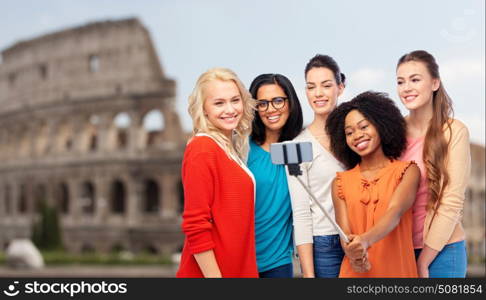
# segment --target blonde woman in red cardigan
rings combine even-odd
[[[189,99],[189,112],[193,120],[193,135],[185,150],[182,166],[182,178],[184,189],[184,207],[182,229],[186,236],[177,277],[258,277],[256,258],[254,230],[254,205],[255,185],[253,177],[244,162],[248,147],[248,137],[250,133],[254,106],[252,98],[236,75],[230,69],[216,68],[201,74]]]

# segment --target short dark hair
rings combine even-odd
[[[345,119],[349,112],[353,110],[357,110],[371,123],[375,126],[379,134],[381,141],[381,146],[385,156],[391,159],[398,159],[406,147],[406,122],[393,100],[390,99],[386,93],[368,91],[360,94],[355,97],[350,101],[342,103],[334,110],[330,114],[326,122],[326,130],[330,137],[330,147],[335,157],[345,165],[349,169],[354,167],[361,161],[361,157],[356,153],[350,149],[346,142],[345,129]]]
[[[278,142],[288,141],[293,139],[302,131],[303,123],[303,118],[302,109],[298,97],[292,84],[288,78],[280,74],[261,74],[254,79],[251,84],[249,89],[251,94],[254,99],[257,99],[257,93],[259,88],[264,85],[271,84],[275,84],[281,87],[284,91],[288,99],[289,111],[289,117],[286,122],[281,131]],[[252,124],[252,130],[251,137],[256,143],[261,144],[265,142],[266,137],[265,126],[257,111],[255,111],[255,117]]]
[[[332,71],[334,75],[337,85],[341,84],[345,85],[345,81],[346,79],[345,75],[341,72],[339,67],[336,61],[331,57],[327,55],[317,54],[312,58],[310,59],[305,68],[305,76],[307,76],[307,74],[311,69],[316,68],[326,68]]]

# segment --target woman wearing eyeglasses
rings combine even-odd
[[[257,110],[252,126],[252,131],[250,139],[250,150],[248,158],[248,166],[255,178],[256,184],[255,223],[255,233],[257,264],[260,278],[293,278],[292,254],[293,250],[292,229],[292,210],[285,169],[283,165],[272,165],[270,154],[270,144],[291,140],[299,134],[302,128],[303,119],[301,107],[295,91],[289,79],[279,74],[262,74],[255,78],[251,84],[250,91],[253,98],[257,100]]]
[[[309,104],[314,112],[314,121],[293,141],[300,142],[312,142],[313,161],[301,164],[302,173],[301,178],[327,211],[328,215],[335,216],[331,192],[332,182],[337,172],[344,171],[343,167],[330,152],[330,140],[325,131],[326,120],[331,112],[335,109],[338,97],[343,93],[345,77],[332,57],[325,55],[315,55],[307,64],[305,68],[306,94]],[[293,176],[288,178],[293,210],[294,230],[295,243],[297,248],[303,276],[307,278],[318,277],[338,277],[342,260],[344,256],[338,233],[319,208],[311,199],[305,190]]]

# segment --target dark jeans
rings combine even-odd
[[[313,243],[314,267],[315,277],[320,278],[333,278],[338,277],[340,270],[341,264],[344,257],[344,252],[341,246],[340,241],[339,235],[329,235],[325,236],[313,236]]]
[[[293,267],[292,263],[288,264],[287,264],[262,272],[259,273],[259,277],[262,278],[292,278],[293,276]]]

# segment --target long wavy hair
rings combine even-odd
[[[216,140],[223,148],[226,152],[239,158],[245,161],[248,150],[248,137],[251,132],[251,125],[253,120],[255,105],[254,101],[249,93],[246,89],[241,81],[233,71],[225,68],[214,68],[207,71],[200,76],[189,98],[189,104],[188,111],[193,121],[193,126],[192,137],[199,133],[203,133],[207,134]],[[215,80],[226,81],[232,81],[236,84],[243,102],[243,112],[242,117],[237,126],[233,132],[232,140],[230,140],[217,128],[211,123],[205,115],[203,107],[206,99],[205,90],[208,83]]]
[[[439,71],[439,67],[434,57],[429,53],[423,50],[417,50],[402,56],[399,60],[397,65],[397,69],[401,64],[412,61],[423,63],[428,71],[432,78],[439,80],[440,84],[438,90],[433,92],[432,107],[432,117],[429,123],[425,138],[423,152],[423,161],[427,173],[426,177],[429,188],[429,192],[428,209],[436,207],[442,198],[445,187],[449,184],[449,174],[446,167],[446,160],[448,153],[448,148],[452,134],[451,125],[453,118],[453,112],[452,101],[445,89],[440,78]],[[445,136],[446,131],[448,131],[448,140]]]

